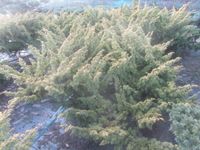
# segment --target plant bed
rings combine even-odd
[[[69,124],[63,124],[65,128],[66,133],[70,133],[70,137],[78,137],[84,141],[88,141],[99,145],[99,147],[106,147],[112,145],[114,149],[119,150],[123,149],[130,150],[136,149],[139,150],[147,149],[158,150],[162,149],[171,150],[177,150],[178,146],[171,140],[160,139],[155,136],[144,132],[145,130],[151,132],[157,132],[161,129],[155,129],[160,122],[167,120],[165,117],[174,105],[187,102],[187,96],[191,87],[186,85],[182,86],[176,86],[176,76],[180,69],[177,65],[181,58],[172,57],[173,53],[167,53],[168,48],[169,50],[182,53],[182,48],[196,47],[198,43],[192,41],[199,33],[199,29],[195,26],[190,24],[190,16],[184,7],[179,10],[174,10],[160,9],[156,7],[141,7],[138,5],[134,7],[124,7],[116,9],[91,9],[78,13],[62,13],[53,17],[52,24],[48,29],[41,30],[39,37],[43,40],[39,48],[30,47],[33,57],[28,64],[22,59],[18,60],[21,67],[20,71],[6,65],[1,65],[0,72],[14,80],[14,82],[18,87],[17,91],[8,93],[12,98],[12,104],[16,105],[21,102],[34,102],[42,99],[47,96],[60,103],[65,107],[66,111],[62,114]],[[166,121],[167,131],[169,126]],[[56,25],[55,21],[59,21]]]

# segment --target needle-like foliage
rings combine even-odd
[[[148,139],[142,134],[141,129],[151,129],[159,121],[165,121],[164,117],[173,104],[181,103],[185,102],[189,86],[178,86],[175,84],[176,74],[180,68],[176,66],[179,58],[172,59],[172,54],[165,51],[170,48],[181,48],[186,43],[193,45],[191,41],[198,31],[195,26],[189,25],[189,17],[184,7],[179,10],[174,10],[170,11],[166,9],[161,10],[157,8],[135,6],[132,8],[126,7],[108,10],[104,9],[92,9],[77,13],[65,13],[55,16],[59,22],[59,26],[41,30],[40,37],[43,41],[40,49],[31,48],[33,57],[28,64],[24,61],[20,59],[19,63],[22,69],[18,71],[9,66],[1,65],[0,71],[8,77],[12,77],[14,81],[19,87],[16,93],[8,93],[13,96],[14,104],[20,101],[32,101],[41,99],[46,96],[51,97],[60,102],[68,108],[64,115],[71,124],[67,129],[72,134],[94,141],[102,145],[112,144],[116,150],[128,149],[126,150],[157,150],[164,149],[171,150],[179,148],[171,143],[160,142],[154,139]]]
[[[174,106],[170,114],[171,119],[172,123],[172,130],[176,136],[176,140],[177,142],[180,146],[181,150],[186,150],[190,149],[194,150],[198,150],[200,146],[200,140],[199,133],[200,125],[199,127],[200,119],[200,109],[198,105],[184,104],[179,104]]]

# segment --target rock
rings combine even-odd
[[[65,133],[65,129],[61,128],[60,127],[59,132],[61,135]]]
[[[16,55],[19,59],[19,57],[22,58],[27,57],[31,55],[32,54],[28,51],[30,50],[20,50],[22,51],[18,51]]]
[[[69,148],[70,147],[69,144],[65,144],[66,148]]]
[[[12,123],[13,125],[17,125],[21,123],[22,121],[23,123],[23,119],[22,118]]]
[[[198,43],[200,43],[200,37],[195,41]]]
[[[37,108],[41,108],[41,105],[39,104],[33,104],[33,107]]]
[[[10,56],[6,53],[0,53],[0,64],[2,62],[9,61],[10,60]]]
[[[39,116],[40,114],[36,112],[31,112],[32,115]]]
[[[24,107],[23,107],[19,110],[22,112],[24,112]]]
[[[13,128],[15,133],[19,133],[23,132],[28,129],[31,129],[32,126],[37,126],[40,124],[42,124],[49,120],[50,118],[55,112],[53,109],[55,109],[55,110],[59,107],[52,103],[42,103],[40,102],[32,105],[30,104],[23,104],[25,103],[18,104],[14,111],[13,111],[11,119],[11,124]],[[22,129],[23,126],[25,126],[23,130]],[[23,118],[22,116],[23,113]],[[20,121],[15,121],[18,120]],[[23,120],[20,120],[21,119]]]
[[[45,136],[49,136],[54,134],[52,133],[54,132],[50,131],[46,133]]]
[[[41,100],[41,103],[44,103],[49,101],[49,99],[45,99]]]

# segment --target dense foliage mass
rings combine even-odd
[[[21,50],[27,47],[28,44],[32,44],[31,43],[32,40],[37,38],[36,35],[35,35],[38,30],[41,29],[40,20],[39,22],[40,18],[39,17],[35,18],[31,18],[34,17],[29,14],[25,15],[18,15],[10,17],[2,17],[1,20],[8,19],[8,21],[1,23],[0,30],[0,47],[1,51],[14,51]]]
[[[180,104],[178,105],[173,107],[173,108],[170,114],[172,123],[172,131],[173,129],[175,136],[176,134],[176,140],[179,145],[180,145],[181,149],[182,150],[186,150],[190,149],[194,150],[198,150],[200,146],[200,138],[199,134],[200,126],[200,108],[197,104],[196,106],[188,104]]]
[[[168,48],[169,49],[175,51],[179,54],[181,54],[183,50],[190,49],[197,49],[200,47],[200,43],[196,43],[196,38],[200,35],[200,31],[196,26],[191,24],[192,21],[188,12],[186,11],[187,7],[186,6],[178,10],[170,10],[164,9],[160,10],[159,8],[151,7],[146,7],[137,11],[137,8],[131,9],[125,6],[118,15],[123,19],[128,19],[132,23],[138,22],[136,23],[141,26],[145,34],[151,34],[152,36],[151,42],[153,45],[155,44],[167,42],[170,40],[172,40]],[[13,15],[6,17],[5,16],[0,18],[2,22],[0,26],[0,50],[13,51],[24,49],[30,44],[36,46],[40,45],[39,41],[42,40],[38,36],[39,32],[43,29],[47,29],[51,31],[55,28],[60,28],[61,30],[65,30],[65,33],[69,34],[69,29],[71,22],[66,16],[66,12],[64,19],[62,14],[57,14],[57,15],[41,13],[28,13],[26,14],[21,14]],[[92,19],[94,19],[95,15],[94,13]],[[63,27],[67,27],[66,31]],[[75,14],[78,15],[79,13]]]
[[[22,60],[18,61],[22,69],[19,71],[5,65],[1,65],[0,71],[8,77],[12,77],[19,87],[17,92],[11,93],[7,93],[13,96],[13,104],[23,101],[32,101],[41,99],[47,96],[51,97],[60,102],[68,108],[64,115],[72,125],[65,128],[72,134],[91,140],[102,145],[112,144],[116,150],[120,150],[124,149],[131,150],[135,149],[140,150],[157,150],[164,149],[175,150],[179,148],[171,143],[160,142],[155,139],[148,139],[142,134],[141,129],[151,129],[156,122],[160,121],[164,121],[164,117],[173,104],[184,103],[189,88],[188,86],[180,87],[175,85],[176,75],[178,68],[176,65],[180,58],[171,59],[172,54],[165,51],[170,48],[176,49],[194,45],[195,38],[200,31],[193,25],[189,25],[190,21],[189,15],[184,8],[172,11],[165,9],[161,10],[155,7],[149,7],[141,8],[137,5],[132,8],[126,7],[108,10],[102,9],[92,9],[79,13],[65,13],[54,15],[56,22],[52,21],[51,28],[42,29],[39,36],[42,41],[39,49],[31,47],[33,56],[29,64]]]
[[[63,24],[66,22],[70,19],[65,17],[61,14],[58,16],[51,13],[47,14],[39,13],[33,13],[19,14],[8,16],[4,16],[0,17],[0,21],[2,21],[1,25],[0,26],[0,51],[13,52],[17,52],[15,51],[26,49],[28,45],[32,45],[35,47],[40,48],[41,44],[41,42],[43,39],[40,35],[44,30],[48,30],[52,32],[56,33],[56,31],[60,30],[59,32],[67,33],[69,32],[67,26],[64,29]]]

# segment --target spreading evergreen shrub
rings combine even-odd
[[[180,146],[181,150],[187,150],[189,149],[194,150],[198,150],[200,146],[200,132],[199,134],[200,126],[200,108],[198,105],[184,104],[179,104],[174,106],[170,114],[170,116],[172,123],[172,127],[171,127],[173,132],[176,136],[176,140],[177,142]]]
[[[36,13],[36,11],[33,15],[33,13],[18,14],[9,16],[5,16],[0,19],[3,22],[0,26],[0,51],[15,52],[19,50],[23,50],[27,48],[28,45],[34,45],[34,46],[39,48],[41,45],[40,41],[41,41],[40,37],[40,33],[43,29],[47,29],[53,31],[57,31],[54,29],[59,27],[59,21],[56,16],[57,15],[45,13],[47,14],[40,13]]]
[[[13,93],[7,93],[13,96],[13,104],[23,101],[32,101],[41,99],[46,96],[51,97],[64,104],[68,110],[63,114],[71,124],[66,129],[75,135],[83,138],[92,140],[102,145],[112,144],[116,150],[128,149],[126,150],[144,150],[177,149],[179,148],[171,143],[160,142],[155,139],[149,139],[142,135],[141,129],[151,129],[156,122],[160,121],[164,121],[164,116],[173,105],[185,102],[189,86],[177,86],[175,82],[178,69],[176,65],[180,58],[171,59],[172,53],[167,53],[166,49],[172,46],[176,46],[173,41],[170,43],[165,41],[177,40],[176,36],[183,39],[189,36],[186,33],[191,30],[197,32],[196,28],[188,28],[189,21],[184,21],[189,19],[182,7],[179,11],[160,10],[157,8],[140,8],[138,6],[131,8],[127,7],[109,10],[101,9],[92,9],[76,14],[66,13],[57,17],[61,20],[69,19],[64,23],[49,30],[42,30],[40,35],[43,40],[42,45],[40,49],[32,48],[33,59],[28,64],[22,60],[18,61],[23,70],[19,71],[5,65],[1,65],[0,72],[14,79],[15,83],[19,86],[18,91]],[[183,35],[181,30],[186,30]],[[170,37],[166,37],[170,31]],[[152,31],[152,35],[148,34]]]
[[[36,14],[37,17],[33,17],[35,16],[30,14],[23,15],[17,14],[19,15],[14,15],[10,17],[5,17],[1,18],[1,21],[4,23],[1,23],[0,30],[0,50],[3,51],[9,51],[11,52],[21,50],[26,48],[28,44],[30,44],[34,41],[32,40],[37,40],[37,36],[36,35],[38,31],[38,30],[42,28],[40,19],[42,19]]]
[[[112,16],[114,12],[118,14],[119,19],[126,20],[130,23],[136,23],[141,26],[145,34],[151,34],[152,36],[151,42],[154,46],[154,44],[164,43],[173,40],[168,47],[168,49],[176,52],[181,55],[184,50],[193,49],[200,49],[200,44],[196,43],[196,39],[200,36],[200,30],[196,26],[192,24],[192,20],[189,13],[187,11],[187,5],[178,10],[173,10],[161,9],[157,7],[150,7],[146,6],[142,9],[138,4],[132,8],[128,7],[124,7],[120,9],[116,10],[112,10],[109,12]],[[54,31],[54,28],[59,28],[67,35],[69,34],[69,30],[73,22],[75,16],[81,16],[82,12],[73,14],[67,13],[56,14],[42,13],[36,13],[32,14],[30,13],[20,14],[14,15],[10,17],[1,17],[2,23],[0,27],[0,50],[14,51],[26,48],[29,44],[36,46],[40,45],[39,41],[40,41],[38,33],[44,28],[49,30]],[[90,19],[95,19],[95,15]]]
[[[152,38],[151,42],[152,44],[156,44],[173,40],[172,41],[168,47],[168,50],[171,50],[177,53],[177,55],[183,55],[186,51],[191,50],[197,50],[200,48],[200,44],[196,43],[196,39],[200,36],[200,31],[197,26],[193,23],[191,15],[187,10],[187,5],[186,5],[181,8],[177,11],[175,8],[171,10],[167,10],[166,8],[162,9],[151,7],[144,7],[142,11],[138,11],[135,16],[133,15],[136,19],[138,19],[139,24],[143,27],[143,30],[147,33],[152,32]]]

